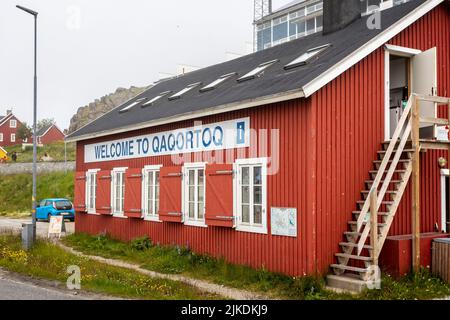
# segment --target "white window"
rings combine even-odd
[[[94,169],[96,170],[89,170],[86,175],[86,202],[87,212],[90,214],[95,214],[96,212],[96,204],[97,178],[97,173],[98,169]]]
[[[212,90],[216,88],[222,83],[229,79],[231,77],[237,74],[235,73],[231,73],[222,76],[218,79],[209,84],[204,87],[200,89],[200,92],[204,92]]]
[[[147,166],[143,169],[143,173],[142,198],[144,219],[149,220],[155,221],[159,221],[158,215],[159,207],[159,202],[160,184],[159,180],[160,174],[160,170],[161,166]]]
[[[0,133],[0,142],[3,142],[4,137],[3,139],[3,133]]]
[[[114,216],[124,216],[124,202],[125,180],[125,172],[127,168],[114,168],[112,172],[112,182],[111,180],[112,185],[111,190],[111,202],[112,211]]]
[[[10,128],[16,128],[17,126],[17,121],[13,119],[14,120],[10,120]]]
[[[298,67],[306,64],[312,59],[316,56],[321,53],[329,47],[330,47],[330,43],[326,45],[310,49],[305,53],[285,66],[285,69],[289,69]]]
[[[259,158],[257,159],[242,159],[236,160],[235,169],[236,169],[235,184],[235,209],[237,216],[237,225],[236,230],[240,231],[260,233],[267,233],[267,211],[266,207],[267,189],[267,158]]]
[[[133,102],[119,111],[122,112],[120,113],[125,112],[136,106],[140,104],[144,101],[148,99],[146,98],[141,98],[139,99],[138,99]]]
[[[16,142],[16,135],[15,134],[11,134],[10,139],[11,142]]]
[[[205,163],[193,163],[191,164],[185,164],[184,171],[184,204],[185,224],[197,226],[206,226],[205,221]]]
[[[269,67],[275,63],[279,61],[277,60],[273,60],[268,62],[260,64],[259,66],[246,74],[238,79],[239,82],[242,82],[248,80],[253,79],[260,74]]]
[[[190,85],[180,91],[169,97],[169,100],[175,100],[181,98],[181,96],[185,94],[193,89],[198,86],[201,85],[201,82],[199,82]]]
[[[173,91],[168,91],[161,93],[157,96],[151,99],[147,102],[146,102],[141,106],[143,107],[147,107],[152,105],[159,100],[165,96],[171,93]]]

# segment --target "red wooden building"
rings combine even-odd
[[[224,258],[228,261],[292,275],[325,274],[332,268],[336,273],[349,272],[363,274],[374,258],[369,244],[375,231],[367,227],[378,224],[381,248],[395,236],[412,234],[413,192],[420,190],[420,233],[440,232],[448,230],[448,167],[439,158],[447,158],[447,139],[443,120],[429,123],[431,117],[448,117],[447,109],[439,106],[449,101],[443,98],[429,98],[432,102],[420,101],[420,113],[415,113],[417,94],[450,97],[450,2],[442,0],[412,0],[400,4],[384,0],[382,12],[361,12],[359,0],[325,1],[323,31],[234,60],[161,82],[135,98],[67,137],[67,141],[77,141],[75,204],[77,212],[76,231],[94,234],[104,232],[126,241],[147,234],[155,243],[186,246],[197,252]],[[376,186],[379,221],[370,224],[366,216],[371,210],[369,194]],[[410,185],[417,183],[416,166],[420,162],[420,189]],[[413,144],[419,133],[421,145]],[[378,18],[381,22],[381,28],[374,27]],[[415,122],[420,117],[420,128]]]
[[[22,140],[18,138],[17,132],[22,123],[20,121],[13,113],[12,110],[7,110],[7,114],[4,116],[0,116],[0,146],[4,147],[7,146],[17,145],[22,143]]]
[[[37,143],[41,145],[44,145],[60,141],[64,141],[65,136],[63,132],[60,130],[56,124],[52,124],[45,126],[39,130],[36,134],[37,138]]]

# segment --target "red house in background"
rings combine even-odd
[[[54,142],[63,141],[65,137],[64,133],[60,130],[56,124],[51,124],[40,129],[37,133],[37,143],[40,145],[44,145],[49,144]]]
[[[4,147],[13,145],[22,144],[22,140],[18,138],[17,133],[18,128],[22,125],[21,121],[12,113],[12,110],[7,110],[6,116],[0,116],[0,146]]]

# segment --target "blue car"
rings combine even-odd
[[[72,202],[66,199],[44,199],[39,202],[37,206],[36,215],[37,220],[45,220],[50,221],[50,216],[62,216],[66,219],[73,221],[75,220],[75,211]]]

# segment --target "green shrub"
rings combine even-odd
[[[135,239],[131,242],[131,246],[133,250],[142,251],[144,251],[150,249],[153,245],[152,241],[146,236],[144,237],[143,237]]]

